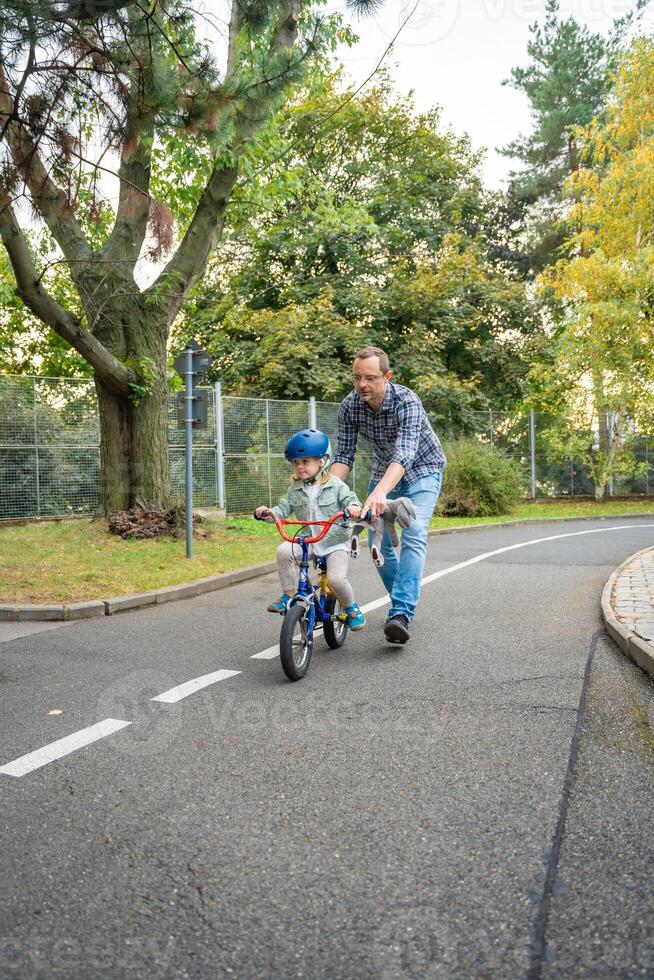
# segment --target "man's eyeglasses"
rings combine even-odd
[[[359,385],[363,382],[371,384],[385,376],[383,374],[379,374],[374,376],[370,375],[365,376],[353,375],[353,381],[355,385]]]

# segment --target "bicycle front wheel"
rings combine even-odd
[[[307,672],[311,660],[313,649],[313,632],[307,629],[307,615],[303,606],[299,603],[288,608],[284,616],[280,637],[280,658],[283,669],[287,677],[292,681],[300,680]]]

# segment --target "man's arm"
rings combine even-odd
[[[404,476],[405,470],[401,464],[392,461],[389,465],[382,478],[371,492],[365,501],[362,508],[363,515],[370,511],[373,519],[381,515],[385,509],[387,495]]]
[[[339,478],[345,482],[352,468],[356,451],[357,439],[357,430],[351,420],[349,412],[343,401],[339,409],[338,420],[338,435],[337,448],[330,469],[330,474]]]
[[[330,468],[330,475],[335,476],[339,478],[344,482],[346,482],[351,469],[351,468],[343,463],[333,463]]]
[[[382,478],[368,497],[363,506],[363,514],[371,510],[373,519],[383,513],[386,503],[386,496],[396,485],[403,476],[416,455],[419,440],[421,404],[418,398],[412,394],[399,408],[397,413],[400,425],[396,440],[392,459]]]

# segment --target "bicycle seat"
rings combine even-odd
[[[314,559],[314,566],[324,572],[327,570],[326,556],[315,556]]]

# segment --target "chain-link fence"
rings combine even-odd
[[[99,456],[99,426],[94,383],[67,379],[0,376],[0,519],[92,513],[98,504]],[[314,425],[326,431],[335,447],[339,404],[304,400],[291,401],[222,396],[218,385],[208,390],[208,425],[193,431],[194,504],[198,507],[224,507],[228,513],[247,513],[260,504],[274,504],[287,490],[289,469],[282,450],[292,432]],[[481,440],[500,449],[517,461],[523,475],[523,488],[526,496],[565,496],[593,494],[594,487],[587,468],[578,462],[555,462],[544,438],[548,423],[546,416],[492,412],[476,413],[469,430]],[[608,490],[614,494],[654,492],[654,448],[646,436],[632,435],[632,453],[637,464],[636,476],[616,478]],[[185,475],[184,430],[179,426],[176,398],[171,396],[168,422],[172,490],[177,499],[183,500]],[[366,494],[372,459],[372,447],[361,439],[350,480],[361,498]]]
[[[224,486],[225,509],[230,513],[247,513],[260,504],[273,505],[285,494],[289,482],[290,468],[284,456],[284,446],[293,432],[313,426],[327,432],[335,448],[338,428],[338,403],[325,403],[312,401],[287,401],[226,396],[222,398],[223,432]],[[351,480],[360,494],[366,489],[370,469],[370,448],[363,444],[357,453]]]
[[[211,388],[206,391],[207,399],[207,426],[194,428],[193,443],[193,507],[206,508],[216,507],[218,497],[217,482],[218,476],[217,453],[217,430],[215,390]],[[169,399],[168,412],[168,433],[171,487],[175,499],[179,502],[183,502],[185,490],[185,428],[179,421],[178,403],[174,395]]]
[[[95,390],[92,383],[46,378],[4,377],[0,378],[0,519],[36,516],[58,516],[92,511],[97,504],[99,469],[99,431]]]
[[[545,414],[530,412],[509,413],[490,411],[473,413],[473,432],[477,438],[498,449],[518,463],[522,474],[522,484],[525,495],[533,497],[593,496],[595,489],[589,467],[581,461],[558,458],[547,436],[556,431],[557,419]],[[630,475],[612,476],[607,487],[609,495],[654,494],[654,438],[631,431],[626,441],[632,462]],[[610,414],[607,418],[607,429],[610,435],[613,426]]]

